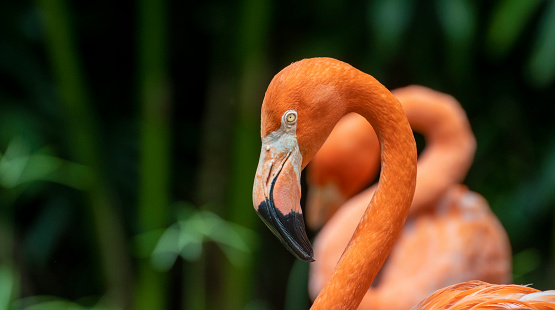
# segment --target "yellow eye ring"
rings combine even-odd
[[[286,116],[286,120],[290,123],[291,123],[295,122],[297,117],[295,113],[290,113]]]

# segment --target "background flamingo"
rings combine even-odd
[[[473,160],[476,147],[476,142],[465,113],[459,103],[452,97],[421,86],[410,86],[394,90],[393,94],[400,100],[413,130],[424,135],[427,144],[419,159],[418,187],[423,189],[416,192],[410,214],[417,213],[431,207],[450,186],[463,180]],[[307,203],[307,221],[312,228],[316,229],[320,223],[310,220],[319,216],[325,218],[331,217],[339,205],[358,192],[372,181],[379,167],[379,148],[376,136],[371,126],[362,116],[352,113],[340,120],[307,169],[307,180],[309,185]],[[330,200],[333,191],[341,193],[340,199]]]
[[[312,260],[312,251],[305,234],[299,202],[300,198],[300,172],[314,156],[340,118],[347,113],[356,112],[367,118],[376,131],[382,150],[382,171],[379,184],[361,220],[331,277],[314,302],[313,309],[353,309],[358,306],[388,254],[401,230],[409,211],[416,183],[416,149],[413,136],[403,110],[395,97],[373,78],[340,61],[324,58],[318,58],[301,61],[290,65],[275,76],[267,90],[262,107],[261,122],[262,149],[253,188],[253,204],[258,214],[270,229],[295,256],[308,261]],[[509,287],[492,286],[497,289],[486,289],[469,297],[498,303],[498,307],[518,305],[536,309],[524,300],[536,299],[514,294]],[[424,305],[435,305],[436,301],[455,296],[452,290],[447,290],[442,294],[435,294],[433,300],[427,299]],[[461,285],[486,288],[492,285],[473,282]],[[553,293],[547,293],[539,298],[554,301]],[[544,308],[555,308],[555,303],[546,303]],[[455,298],[447,305],[452,305],[462,300]],[[487,298],[487,291],[497,293]],[[503,296],[511,299],[500,300]]]
[[[423,133],[427,143],[419,162],[416,191],[407,223],[381,274],[379,284],[375,283],[363,301],[360,308],[407,309],[437,289],[463,281],[475,279],[496,283],[510,283],[510,246],[506,233],[483,197],[456,183],[463,179],[472,161],[475,149],[475,141],[464,111],[453,97],[419,86],[410,86],[392,91],[402,104],[413,129]],[[335,266],[375,189],[371,188],[346,205],[347,210],[339,213],[315,240],[315,262],[310,268],[309,293],[315,298]],[[340,121],[309,167],[310,177],[315,171],[319,181],[327,179],[341,189],[344,183],[332,182],[337,179],[332,172],[340,170],[346,160],[346,166],[358,165],[376,167],[361,160],[355,163],[349,159],[348,153],[360,153],[353,158],[364,158],[363,152],[369,150],[374,154],[378,153],[378,145],[359,147],[346,143],[352,132],[356,137],[367,131],[369,126],[362,117],[349,115],[348,119]],[[315,194],[308,196],[307,218],[313,211],[330,213],[330,209],[313,209],[319,206],[312,201]],[[352,180],[361,180],[366,169],[352,170],[359,175]],[[373,142],[371,138],[363,140],[359,138],[360,142]],[[341,148],[333,148],[338,143]],[[327,185],[322,188],[334,188]],[[314,182],[315,178],[308,178]]]

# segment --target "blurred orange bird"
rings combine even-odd
[[[407,309],[436,290],[466,280],[480,280],[501,284],[511,282],[511,253],[507,234],[483,197],[458,183],[463,180],[472,162],[476,143],[464,111],[458,102],[451,96],[420,86],[408,86],[392,92],[402,104],[410,124],[414,130],[423,134],[427,142],[426,147],[419,159],[416,190],[407,222],[384,267],[361,303],[359,309]],[[357,179],[367,184],[372,176],[366,172],[377,169],[377,165],[363,160],[373,156],[365,153],[379,154],[379,148],[371,127],[365,119],[357,114],[349,114],[338,123],[309,166],[308,180],[317,186],[315,193],[309,189],[307,204],[307,223],[313,227],[334,212],[336,205],[345,196],[335,195],[331,203],[327,205],[326,192],[341,193]],[[375,190],[371,187],[346,204],[321,231],[314,243],[316,262],[310,266],[309,283],[310,294],[314,299],[332,272]],[[343,166],[356,175],[352,180],[342,175],[336,177],[335,172],[344,170]],[[347,142],[353,135],[358,143],[373,143],[361,146]],[[355,158],[349,157],[353,153],[360,153]],[[312,213],[325,214],[321,218]],[[350,167],[362,167],[357,170]]]
[[[416,184],[416,148],[411,129],[399,101],[382,85],[372,77],[343,62],[328,58],[313,58],[290,64],[273,78],[266,93],[261,110],[261,127],[262,147],[253,187],[253,202],[256,212],[263,221],[293,255],[305,261],[313,261],[312,248],[306,236],[300,203],[300,172],[314,156],[341,117],[350,112],[358,113],[365,117],[376,131],[381,147],[381,173],[378,186],[372,199],[331,277],[314,302],[312,309],[356,309],[366,293],[400,233],[410,208]],[[503,286],[474,281],[460,284],[436,292],[419,304],[420,308],[465,309],[517,308],[522,309],[555,309],[555,291],[543,292],[523,286]]]

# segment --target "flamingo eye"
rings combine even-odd
[[[293,111],[286,113],[286,119],[288,123],[294,123],[296,121],[297,117],[296,113]]]

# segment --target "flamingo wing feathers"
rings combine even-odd
[[[439,309],[460,310],[474,309],[472,310],[510,309],[533,309],[542,310],[555,309],[555,291],[547,291],[543,292],[530,287],[517,285],[499,285],[491,284],[479,281],[469,281],[453,285],[437,291],[424,300],[412,309],[417,310]]]

